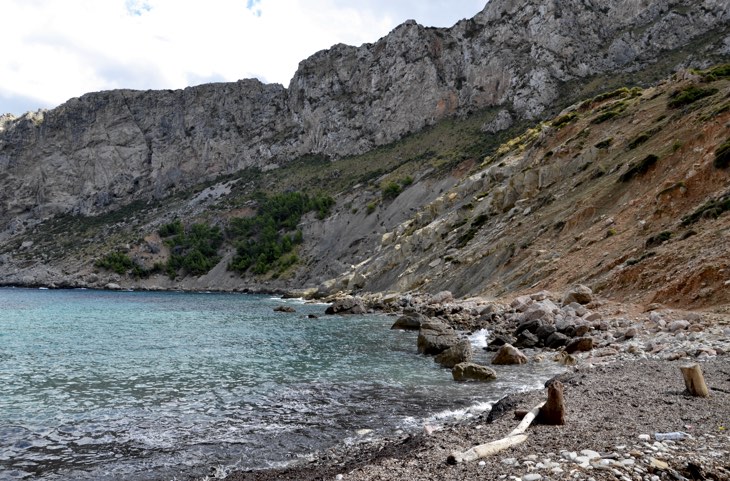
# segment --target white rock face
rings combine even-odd
[[[669,50],[684,46],[700,35],[717,32],[730,20],[730,14],[723,0],[608,0],[600,2],[580,0],[491,0],[481,13],[448,29],[425,28],[409,20],[375,43],[356,47],[337,45],[302,61],[287,90],[279,84],[265,85],[256,80],[206,85],[175,91],[112,91],[87,94],[50,111],[0,117],[0,232],[10,228],[11,220],[41,218],[60,211],[91,215],[138,199],[164,196],[172,189],[250,167],[269,169],[308,153],[337,157],[360,153],[395,140],[444,118],[493,107],[500,112],[486,130],[506,128],[514,118],[540,118],[561,96],[564,83],[610,72],[637,70],[656,61]],[[729,42],[707,46],[709,53],[727,53]]]

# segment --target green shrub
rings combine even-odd
[[[161,226],[158,231],[159,235],[163,238],[169,237],[175,235],[179,235],[183,233],[184,229],[182,222],[180,220],[176,220],[171,223]]]
[[[674,92],[670,95],[670,99],[667,105],[671,108],[679,108],[693,103],[703,98],[716,94],[719,90],[715,88],[703,88],[695,85],[691,85],[683,89]]]
[[[388,200],[395,199],[402,191],[402,187],[400,184],[393,181],[389,181],[382,189],[382,196],[384,200]]]
[[[135,262],[124,253],[120,252],[111,252],[95,262],[95,266],[101,268],[112,271],[120,275],[124,275],[129,272],[136,277],[145,277],[150,273],[144,267]]]
[[[578,117],[577,112],[569,112],[553,120],[551,124],[555,128],[559,129],[571,122]]]
[[[257,197],[259,205],[255,216],[248,218],[240,218],[232,220],[227,231],[228,236],[236,247],[236,253],[228,269],[244,274],[250,269],[254,274],[262,275],[277,267],[280,273],[299,259],[292,252],[296,245],[303,243],[303,234],[297,227],[303,215],[309,212],[316,212],[318,218],[323,219],[327,216],[335,202],[331,197],[320,195],[312,197],[299,192],[291,192],[269,196],[260,193]]]
[[[611,108],[604,111],[594,118],[591,122],[593,124],[599,124],[614,118],[618,116],[625,111],[629,104],[625,102],[619,102],[616,104],[611,106]]]
[[[166,270],[173,278],[180,269],[188,274],[197,276],[205,274],[221,260],[218,251],[223,242],[223,235],[219,227],[202,224],[192,224],[188,229],[164,241],[170,247],[171,253]]]
[[[372,214],[375,210],[377,206],[378,205],[374,202],[371,202],[366,205],[366,214],[368,215]]]
[[[641,175],[646,173],[659,159],[659,157],[653,154],[649,154],[649,155],[639,162],[635,164],[630,165],[628,170],[620,176],[619,181],[622,182],[627,182],[637,175]]]
[[[715,150],[715,158],[713,164],[716,168],[727,168],[730,164],[730,138],[729,138]]]
[[[708,81],[713,81],[722,78],[726,78],[730,77],[730,63],[728,64],[719,65],[717,66],[698,73],[700,73],[703,77],[703,80]]]

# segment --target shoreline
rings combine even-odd
[[[225,477],[226,481],[276,480],[283,479],[311,480],[330,479],[359,481],[401,479],[421,480],[442,479],[447,480],[558,479],[633,480],[678,479],[674,473],[687,477],[695,470],[710,479],[726,479],[730,471],[730,438],[725,428],[730,414],[730,379],[724,358],[703,361],[702,366],[712,394],[709,398],[695,398],[682,393],[683,382],[678,368],[681,362],[652,360],[624,361],[558,376],[565,385],[567,421],[565,426],[531,426],[525,443],[479,461],[454,465],[447,464],[446,459],[452,450],[462,450],[481,443],[501,438],[517,424],[512,415],[514,409],[530,408],[546,396],[539,390],[509,396],[499,404],[506,407],[501,416],[489,423],[487,412],[473,420],[449,425],[441,430],[355,446],[338,446],[322,453],[310,463],[279,469],[237,472]],[[656,441],[655,433],[686,431],[691,437],[675,441]]]
[[[498,403],[507,413],[491,424],[486,422],[492,415],[487,411],[476,417],[448,423],[438,430],[427,425],[421,433],[350,446],[341,444],[314,456],[312,462],[295,464],[286,468],[235,472],[225,477],[226,481],[295,479],[300,480],[331,479],[361,481],[373,479],[455,479],[537,481],[543,479],[645,480],[678,479],[675,474],[700,467],[710,480],[716,472],[720,479],[730,479],[730,466],[717,463],[718,459],[730,459],[730,380],[730,368],[725,367],[730,348],[730,319],[714,314],[665,309],[661,305],[633,306],[591,298],[583,317],[592,318],[590,333],[597,341],[590,351],[575,353],[576,365],[557,377],[565,384],[567,422],[565,426],[537,426],[530,428],[527,443],[482,461],[453,466],[446,465],[446,457],[454,450],[464,450],[481,443],[501,438],[517,424],[510,415],[516,409],[529,409],[546,397],[544,389],[509,395]],[[519,303],[541,302],[552,297],[551,293],[535,293],[530,301],[519,295],[508,305],[502,301],[471,300],[431,302],[434,296],[400,296],[410,298],[409,305],[388,311],[432,315],[437,313],[451,325],[472,333],[476,325],[490,330],[491,338],[510,335],[519,323]],[[686,396],[679,367],[689,361],[700,363],[712,393],[709,399]],[[680,441],[655,441],[654,432],[690,431],[693,437]],[[547,356],[559,351],[543,348],[529,362],[548,362]],[[574,462],[585,458],[581,451],[597,457],[582,463]],[[704,456],[703,451],[709,450],[711,457]]]

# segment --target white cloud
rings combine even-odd
[[[317,51],[338,43],[356,45],[377,40],[406,19],[413,18],[425,25],[450,26],[461,18],[473,16],[482,8],[485,0],[375,0],[368,2],[346,0],[136,0],[3,0],[4,36],[3,54],[0,60],[0,113],[8,111],[17,115],[23,111],[56,106],[69,98],[91,91],[121,88],[144,89],[175,89],[210,81],[234,81],[242,78],[257,77],[264,81],[288,84],[300,61]]]

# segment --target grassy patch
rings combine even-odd
[[[691,214],[682,218],[682,225],[687,226],[695,223],[701,219],[706,218],[716,218],[730,209],[730,190],[716,199],[713,199],[707,202],[698,208]]]
[[[692,85],[680,90],[678,90],[670,94],[670,99],[667,105],[671,108],[677,108],[689,105],[703,98],[716,94],[719,90],[715,88],[707,88],[699,87],[695,85]]]
[[[579,116],[576,112],[570,112],[558,117],[551,122],[551,125],[555,128],[560,129],[574,120]]]

